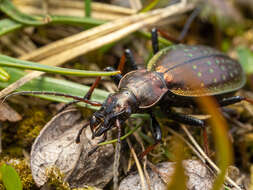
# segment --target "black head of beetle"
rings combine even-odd
[[[136,112],[137,106],[138,108],[138,103],[136,98],[134,94],[131,91],[122,89],[118,92],[109,95],[99,110],[94,113],[90,121],[90,126],[93,132],[93,138],[99,136],[100,136],[110,129],[114,126],[117,118],[122,123],[129,118],[132,113]]]

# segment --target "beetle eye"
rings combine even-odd
[[[100,119],[95,116],[92,116],[91,120],[90,118],[90,126],[93,127],[99,124],[100,120]]]

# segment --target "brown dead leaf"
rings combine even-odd
[[[81,114],[78,110],[73,109],[62,112],[50,120],[40,133],[40,134],[36,139],[32,147],[31,156],[31,168],[33,177],[37,185],[40,186],[44,185],[47,181],[47,168],[58,168],[64,174],[66,183],[67,181],[71,187],[79,188],[87,185],[102,188],[110,181],[113,175],[112,171],[114,150],[111,144],[99,147],[96,152],[89,156],[88,154],[98,142],[100,138],[91,139],[92,134],[89,128],[86,128],[81,135],[81,142],[77,144],[75,141],[79,130],[88,121],[84,121]]]
[[[16,122],[22,119],[21,115],[19,114],[14,110],[7,104],[6,103],[2,103],[1,105],[0,103],[0,121],[7,121],[7,120],[11,122]]]

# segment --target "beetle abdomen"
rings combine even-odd
[[[166,48],[158,52],[150,61],[148,65],[148,70],[154,70],[157,72],[162,73],[167,86],[170,91],[178,95],[187,96],[194,96],[217,95],[221,94],[235,91],[242,87],[245,83],[245,75],[240,64],[236,61],[230,58],[226,55],[216,50],[209,47],[203,46],[194,46],[184,45],[180,44]]]

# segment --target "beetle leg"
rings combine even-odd
[[[188,32],[191,25],[194,20],[199,14],[201,10],[199,7],[195,8],[194,10],[189,17],[184,25],[183,29],[180,34],[178,38],[176,39],[181,42],[182,42]]]
[[[155,46],[153,45],[154,43],[155,45],[156,43],[158,48],[157,32],[158,31],[162,36],[170,41],[174,42],[175,43],[182,43],[189,30],[190,27],[195,18],[199,15],[201,9],[199,8],[195,8],[193,12],[191,13],[190,17],[189,17],[184,25],[183,29],[180,34],[178,38],[175,38],[171,36],[167,33],[163,31],[158,29],[156,32],[156,37],[157,43],[155,42],[153,43],[153,31],[153,29],[151,33],[152,35],[152,42],[153,50],[155,54],[157,52],[154,49]],[[155,36],[155,33],[154,31],[154,35]],[[154,39],[156,38],[154,37]]]
[[[118,85],[122,77],[122,75],[121,74],[117,74],[117,75],[110,76],[110,77],[115,84]],[[108,71],[114,71],[117,70],[112,67],[107,67],[103,70]]]
[[[95,146],[92,150],[88,152],[88,157],[91,156],[95,151],[96,153],[96,151],[99,147],[100,146]],[[99,144],[106,141],[107,137],[107,133],[106,131],[103,135],[103,138],[97,143]]]
[[[201,120],[191,116],[180,113],[174,112],[169,112],[169,118],[171,118],[171,119],[180,123],[185,123],[183,124],[191,125],[195,126],[204,127],[205,125],[204,121]]]
[[[151,31],[151,38],[152,42],[153,54],[156,54],[159,50],[159,45],[158,38],[157,29],[155,28],[154,27]]]
[[[155,143],[146,148],[145,151],[140,154],[139,158],[141,159],[145,156],[157,146],[161,141],[162,137],[162,133],[161,128],[153,113],[152,114],[152,110],[150,113],[151,121],[151,126],[150,124],[152,135],[155,141]]]
[[[126,49],[124,53],[125,53],[126,61],[126,62],[130,68],[130,70],[137,70],[138,68],[138,67],[135,61],[132,53],[130,49]]]
[[[249,101],[244,97],[240,96],[234,96],[230,97],[224,98],[220,100],[218,100],[219,105],[221,106],[225,106],[237,103],[243,100]]]
[[[92,94],[94,90],[98,84],[101,79],[101,77],[97,77],[95,81],[92,85],[87,93],[85,94],[84,99],[89,100],[90,100]],[[71,105],[75,104],[81,101],[77,100],[73,100],[75,101],[72,101],[64,105],[58,112],[59,113],[61,112]]]
[[[151,119],[151,126],[150,124],[152,134],[154,139],[155,139],[156,144],[157,143],[161,141],[162,135],[161,128],[153,113],[152,112],[150,113]]]
[[[80,137],[82,133],[82,132],[89,124],[90,123],[85,123],[87,124],[83,125],[83,127],[79,130],[75,141],[77,142],[75,143],[80,143]]]

